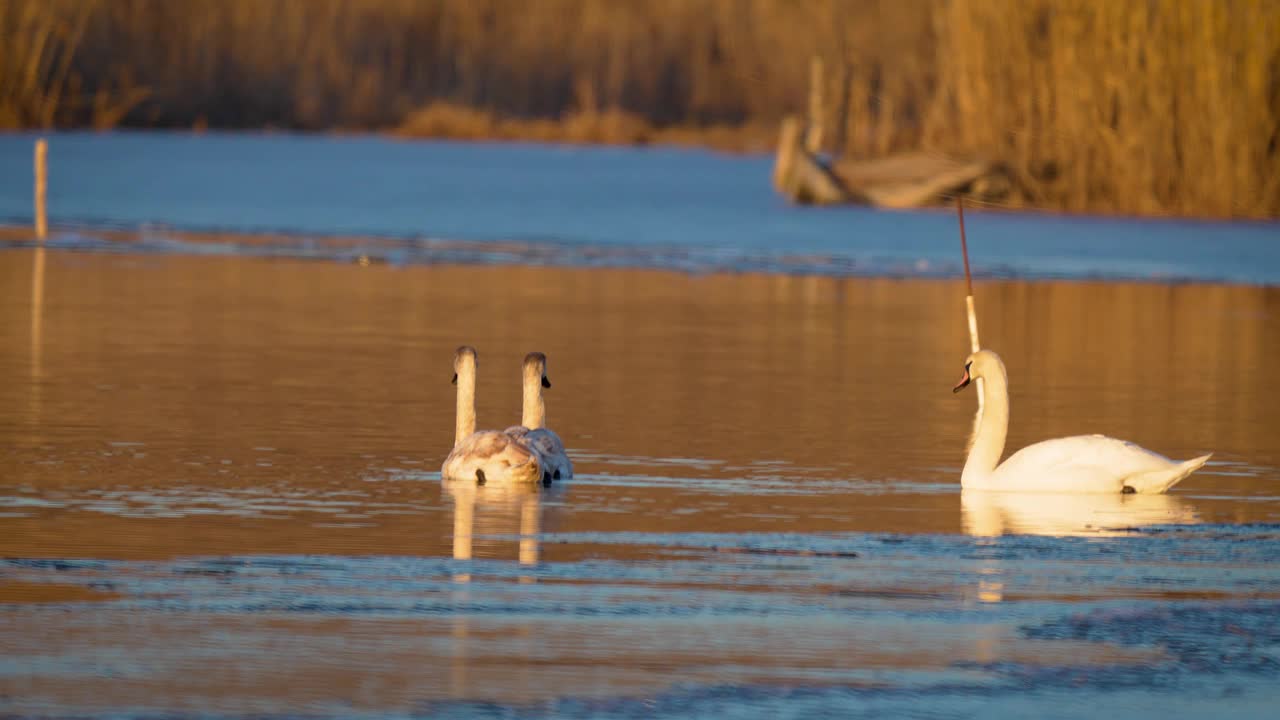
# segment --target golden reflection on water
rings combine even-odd
[[[469,561],[474,558],[474,535],[518,535],[517,562],[523,568],[533,568],[539,563],[539,535],[542,522],[542,490],[536,486],[495,484],[482,486],[462,481],[445,481],[441,484],[452,503],[453,522],[452,555],[455,560]],[[471,622],[466,612],[458,612],[450,618],[451,654],[449,676],[450,696],[457,698],[468,697],[472,690]],[[472,575],[468,568],[453,574],[453,580],[458,586],[452,594],[455,607],[467,607],[472,599],[470,587]],[[528,636],[532,630],[528,622],[513,627],[517,635]],[[521,584],[533,584],[536,578],[529,574],[520,574],[517,580]],[[529,685],[527,666],[522,666],[516,670],[522,674],[520,685]],[[525,648],[523,659],[529,662],[531,653]],[[501,554],[494,553],[491,559],[504,559]]]
[[[961,501],[964,532],[972,536],[986,538],[1008,535],[1041,535],[1057,537],[1113,537],[1129,535],[1143,528],[1158,525],[1193,525],[1200,522],[1192,504],[1178,497],[1169,495],[1074,494],[962,491]],[[984,604],[1004,602],[1006,563],[992,558],[982,562],[977,579],[977,599]]]
[[[332,707],[413,709],[429,698],[534,699],[662,691],[674,684],[803,683],[906,669],[951,673],[957,663],[1113,664],[1150,662],[1158,650],[1026,639],[1006,622],[855,613],[662,614],[662,602],[687,592],[691,603],[742,602],[770,590],[687,577],[642,579],[545,573],[540,565],[588,560],[619,564],[670,557],[642,542],[593,542],[595,533],[970,533],[978,554],[1001,533],[1099,536],[1156,523],[1276,521],[1280,414],[1272,362],[1280,348],[1277,290],[1256,287],[995,281],[976,287],[983,339],[1006,359],[1012,384],[1010,451],[1044,438],[1095,431],[1125,438],[1177,458],[1215,450],[1215,464],[1180,484],[1174,496],[1059,497],[961,493],[957,485],[975,400],[950,393],[968,349],[960,282],[503,267],[386,267],[246,259],[5,252],[0,260],[0,500],[0,556],[147,559],[218,555],[391,558],[391,579],[370,591],[374,607],[435,569],[404,577],[394,558],[452,558],[427,606],[450,609],[388,617],[267,612],[155,612],[113,606],[36,622],[38,603],[115,597],[69,584],[0,586],[25,618],[0,639],[7,655],[113,662],[145,657],[151,670],[136,677],[37,671],[0,684],[72,709],[128,708],[139,697],[202,709]],[[866,556],[771,566],[767,557],[725,555],[687,562],[748,584],[764,575],[834,571],[840,579],[785,585],[770,598],[792,607],[933,608],[1037,599],[1036,561],[899,559]],[[528,350],[546,351],[557,370],[547,415],[574,455],[577,478],[551,489],[441,485],[437,472],[453,434],[452,351],[464,342],[480,349],[479,415],[490,428],[519,419],[519,361]],[[566,596],[626,604],[635,585],[659,610],[640,616],[559,613]],[[1147,588],[1089,588],[1102,599],[1141,596]],[[582,541],[541,543],[550,532],[574,533]],[[201,587],[199,576],[166,579],[182,589]],[[520,612],[541,596],[542,612]]]
[[[1192,504],[1174,495],[1129,495],[973,492],[965,491],[961,495],[964,529],[967,534],[983,537],[1016,534],[1099,537],[1125,535],[1144,527],[1166,524],[1190,525],[1200,522]]]
[[[30,310],[30,326],[31,330],[30,343],[31,378],[34,385],[41,377],[41,355],[43,343],[44,287],[46,250],[42,247],[38,247],[32,253],[31,291]]]
[[[35,426],[41,425],[41,384],[43,371],[42,352],[43,346],[44,298],[46,251],[42,245],[33,250],[32,257],[30,311],[30,338],[29,342],[30,360],[30,369],[29,414]]]
[[[997,561],[988,561],[987,565],[979,569],[978,590],[978,598],[981,603],[998,603],[1004,599],[1004,582],[1001,569]],[[995,655],[991,652],[990,656],[993,660]]]
[[[391,267],[226,257],[126,256],[0,252],[0,356],[4,485],[39,499],[58,492],[54,506],[16,513],[0,552],[18,555],[76,552],[128,558],[201,552],[451,552],[454,522],[438,483],[382,482],[399,472],[431,479],[452,439],[451,352],[464,341],[480,349],[479,414],[495,427],[519,420],[519,360],[530,350],[546,351],[557,370],[555,387],[547,393],[549,421],[578,456],[579,475],[557,521],[564,531],[728,532],[785,531],[961,532],[972,524],[956,487],[975,400],[950,393],[967,351],[962,283],[948,281],[743,275],[516,267]],[[1049,437],[1095,432],[1128,439],[1175,458],[1215,451],[1214,464],[1178,486],[1178,495],[1205,520],[1273,520],[1275,503],[1242,501],[1276,494],[1280,417],[1273,358],[1280,356],[1280,291],[1264,287],[1008,281],[979,283],[975,292],[984,342],[1001,353],[1009,368],[1012,394],[1009,451]],[[237,494],[258,492],[278,505],[251,517],[237,517]],[[225,514],[183,515],[186,491],[209,494]],[[324,517],[305,509],[346,492],[359,495],[354,507]],[[123,493],[120,510],[92,511],[75,504],[104,491]],[[1035,532],[1024,508],[1002,509],[1005,525]],[[361,504],[400,503],[417,515],[379,514]],[[536,556],[531,533],[516,555]],[[511,517],[547,520],[530,509]],[[557,558],[579,551],[557,545]],[[1045,530],[1069,526],[1047,518]],[[58,297],[43,302],[45,283]]]
[[[1008,362],[1013,393],[1010,450],[1047,437],[1102,431],[1180,458],[1211,449],[1234,475],[1202,473],[1183,483],[1177,495],[1058,501],[960,494],[958,482],[974,399],[950,393],[967,350],[962,284],[954,282],[493,267],[370,267],[245,259],[49,254],[45,260],[0,252],[0,408],[1,495],[48,503],[8,508],[0,555],[153,558],[198,555],[424,555],[455,559],[443,594],[456,613],[395,619],[217,616],[112,611],[114,619],[72,631],[28,623],[19,640],[63,658],[97,647],[185,663],[192,636],[253,671],[229,675],[222,665],[194,680],[160,674],[121,685],[117,678],[42,676],[28,686],[85,708],[143,693],[283,702],[358,697],[365,707],[410,707],[424,696],[529,698],[661,689],[675,682],[761,682],[873,668],[947,668],[956,661],[1113,661],[1114,648],[1032,643],[998,622],[920,631],[910,622],[860,623],[842,616],[598,619],[475,610],[508,586],[527,592],[544,562],[651,559],[658,551],[638,544],[540,543],[544,533],[889,532],[1101,534],[1150,522],[1273,519],[1277,453],[1276,380],[1266,371],[1279,346],[1275,291],[1260,288],[1059,283],[987,283],[978,287],[983,338]],[[577,478],[553,490],[442,485],[436,472],[452,440],[451,351],[464,341],[480,349],[479,416],[493,428],[519,419],[519,361],[528,350],[546,351],[558,372],[547,395],[549,420],[576,454]],[[997,604],[1028,587],[1015,565],[995,559],[930,580],[925,592]],[[809,603],[839,602],[840,591],[909,595],[922,588],[887,586],[870,572],[835,588],[794,590]],[[297,649],[295,662],[227,645],[227,636]],[[555,578],[541,580],[539,594],[574,586]],[[499,578],[481,560],[515,563]],[[688,590],[652,583],[657,598]]]

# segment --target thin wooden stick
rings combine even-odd
[[[967,245],[967,240],[965,228],[962,198],[957,194],[956,201],[966,284],[966,300],[968,323],[972,352],[977,352],[980,348],[977,324],[972,281]]]
[[[47,141],[43,138],[36,140],[34,152],[34,170],[35,174],[34,195],[35,230],[38,242],[43,243],[47,235],[46,198],[47,178]]]
[[[980,347],[972,282],[965,229],[962,197],[957,193],[956,202],[966,283],[966,307],[969,333],[971,344],[971,352],[978,352]],[[978,412],[975,418],[975,433],[984,405],[984,383],[980,377],[976,384],[978,399]]]
[[[959,228],[963,259],[967,293],[968,297],[973,295],[973,291],[969,260],[967,248],[967,240],[965,226],[963,206],[963,199],[958,193],[955,198],[959,224]]]

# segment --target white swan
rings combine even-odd
[[[474,348],[462,345],[455,353],[453,382],[457,385],[457,409],[454,447],[442,465],[442,477],[446,480],[466,480],[481,484],[488,482],[539,481],[543,476],[542,460],[537,451],[525,439],[503,432],[490,430],[476,432],[475,393],[477,365],[477,354]]]
[[[542,458],[544,470],[543,482],[544,486],[555,480],[573,478],[573,465],[567,455],[563,442],[555,432],[546,427],[546,412],[542,389],[552,387],[546,373],[546,356],[540,352],[529,352],[523,361],[522,374],[523,399],[522,406],[522,425],[506,429],[507,434],[522,438],[532,446]]]
[[[1179,463],[1132,443],[1100,435],[1076,436],[1045,441],[1025,447],[998,465],[1007,437],[1009,410],[1007,373],[1000,357],[991,350],[980,350],[966,359],[964,376],[952,390],[957,393],[977,377],[984,380],[984,408],[962,475],[963,489],[1072,493],[1163,493],[1204,465],[1210,454]]]

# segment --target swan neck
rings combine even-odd
[[[475,432],[476,420],[475,394],[476,390],[476,374],[474,366],[465,365],[458,370],[457,377],[456,421],[455,426],[455,447]]]
[[[542,374],[540,370],[534,369],[526,369],[523,375],[522,425],[530,430],[545,427],[546,423],[546,412],[542,384]]]
[[[994,472],[1002,456],[1007,436],[1009,413],[1007,377],[1002,367],[999,370],[983,377],[981,383],[975,383],[981,399],[973,442],[962,475],[962,486],[978,486]]]

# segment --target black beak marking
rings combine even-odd
[[[451,380],[451,384],[455,384],[456,385],[458,377],[456,373],[454,373]]]
[[[552,386],[548,378],[544,375],[541,379],[541,384],[543,388],[550,389]]]

